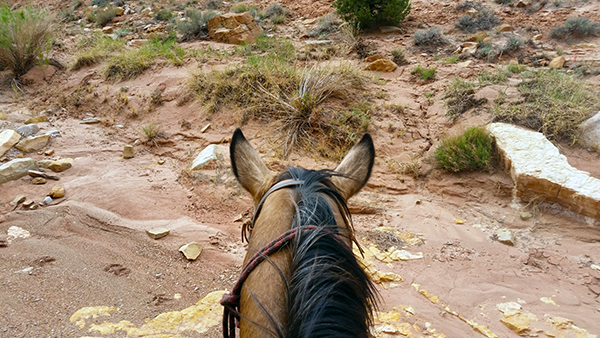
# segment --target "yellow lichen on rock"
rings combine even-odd
[[[110,312],[117,310],[119,309],[115,307],[101,306],[97,306],[95,307],[85,307],[75,312],[70,318],[70,322],[73,322],[81,328],[84,328],[86,324],[85,320],[92,318],[96,318],[100,316],[110,316]]]

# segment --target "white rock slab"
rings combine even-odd
[[[565,156],[559,153],[559,150],[540,133],[517,127],[513,125],[501,123],[491,123],[487,128],[495,138],[500,159],[503,169],[510,174],[515,183],[517,196],[525,200],[529,200],[540,197],[545,197],[548,202],[556,202],[573,211],[589,217],[600,218],[600,180],[591,176],[588,172],[582,171],[570,166]]]
[[[0,166],[0,184],[10,181],[18,179],[28,174],[28,170],[37,168],[36,161],[31,158],[24,158],[20,159],[15,159],[1,165]]]
[[[191,170],[208,169],[214,169],[212,165],[210,165],[212,161],[213,163],[217,160],[223,160],[229,157],[229,146],[212,144],[203,149],[193,162]]]
[[[18,143],[21,137],[16,131],[12,130],[6,130],[0,133],[0,157],[1,157],[11,148],[16,144]]]

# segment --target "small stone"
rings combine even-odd
[[[208,124],[204,127],[201,129],[201,133],[207,132],[205,131],[208,130],[208,127],[209,129],[211,125],[210,123]]]
[[[51,190],[47,195],[48,196],[49,196],[52,198],[61,198],[65,196],[65,188],[61,186],[54,186]]]
[[[43,177],[34,177],[32,180],[32,184],[37,185],[41,185],[46,183],[48,181]]]
[[[33,124],[28,124],[20,127],[16,130],[21,136],[26,137],[34,135],[39,132],[40,129],[38,125],[31,123]]]
[[[179,251],[183,253],[185,257],[189,260],[196,260],[202,251],[202,247],[197,243],[195,242],[191,242],[180,247]]]
[[[79,122],[81,123],[79,124],[95,124],[100,122],[101,121],[97,118],[85,118]]]
[[[49,121],[48,116],[44,115],[41,115],[27,119],[24,123],[25,125],[32,124],[40,123]]]
[[[387,72],[391,72],[395,70],[398,67],[397,64],[390,60],[384,59],[380,59],[370,63],[370,64],[365,67],[364,66],[364,70],[374,71]]]
[[[72,167],[72,165],[73,159],[69,158],[62,158],[64,159],[56,160],[41,160],[37,162],[39,167],[52,170],[54,172],[62,172]]]
[[[396,26],[382,26],[380,27],[379,28],[380,32],[384,34],[393,33],[402,33],[403,31],[402,29]]]
[[[497,27],[497,31],[502,32],[507,32],[512,31],[515,29],[509,24],[503,24]]]
[[[112,26],[106,26],[102,28],[102,32],[105,34],[112,34],[114,30]]]
[[[26,196],[24,195],[19,195],[15,197],[12,202],[13,205],[17,205],[22,203],[26,200]]]
[[[0,133],[0,157],[1,157],[11,148],[16,144],[18,143],[21,137],[18,133],[13,130],[6,130]]]
[[[514,245],[514,241],[513,236],[510,230],[508,229],[498,229],[496,233],[498,241],[504,244],[510,245],[512,246]]]
[[[122,7],[116,7],[116,14],[117,16],[121,16],[124,15],[125,9]]]
[[[5,247],[9,245],[8,238],[8,236],[4,234],[0,234],[0,247]]]
[[[146,230],[146,232],[148,235],[150,237],[154,239],[159,239],[168,235],[170,231],[169,230],[169,229],[162,227],[158,227],[160,228],[149,229],[151,230]]]
[[[41,135],[39,136],[31,137],[23,140],[16,144],[14,147],[26,153],[32,152],[40,150],[45,147],[48,143],[50,139],[51,135]]]
[[[521,211],[519,214],[521,219],[526,221],[527,220],[531,219],[534,216],[529,212],[525,211]]]
[[[543,35],[541,34],[537,34],[533,36],[532,39],[534,41],[538,41],[542,40]]]
[[[473,62],[472,60],[468,60],[463,62],[457,63],[457,65],[458,67],[465,68],[469,67]]]
[[[464,42],[462,45],[462,53],[466,53],[473,54],[477,51],[478,45],[478,43],[476,42]]]
[[[464,224],[464,220],[460,219],[454,219],[454,222],[457,224]]]
[[[562,68],[566,60],[564,56],[560,56],[555,58],[549,63],[548,67],[558,69]]]
[[[165,161],[164,159],[160,159],[160,161],[159,159],[157,163],[160,165],[162,165],[166,162]]]
[[[134,157],[134,147],[131,145],[125,145],[124,148],[123,152],[123,156],[125,159],[129,159]]]
[[[60,180],[60,179],[58,176],[50,174],[45,173],[40,171],[34,170],[28,170],[27,174],[32,177],[42,177],[47,179]]]
[[[22,205],[23,208],[26,209],[30,207],[36,203],[32,200],[27,200],[23,202]]]
[[[331,44],[334,42],[331,40],[308,40],[304,42],[306,43],[304,44],[309,45],[322,45]]]
[[[43,201],[42,203],[45,205],[46,205],[50,204],[53,200],[52,197],[48,196],[46,196]]]
[[[221,145],[211,144],[202,151],[199,154],[194,160],[192,165],[191,170],[212,169],[215,167],[214,162],[222,160],[229,156],[229,147]]]
[[[47,149],[44,153],[44,155],[49,156],[53,155],[55,151],[52,149],[48,150]]]
[[[312,18],[308,19],[305,19],[302,23],[305,25],[312,25],[316,23],[318,19],[319,18]]]
[[[30,206],[29,209],[30,210],[34,210],[38,209],[39,206],[36,204],[34,204]]]

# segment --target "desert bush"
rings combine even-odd
[[[218,13],[211,10],[202,12],[192,9],[184,11],[188,20],[182,21],[178,21],[177,28],[182,35],[182,40],[187,41],[192,40],[198,38],[208,38],[208,29],[207,22],[211,19],[218,15]]]
[[[420,64],[411,70],[411,74],[413,74],[417,76],[422,80],[431,80],[435,78],[436,68],[434,67],[430,68],[426,68],[422,67]]]
[[[435,152],[434,157],[436,161],[443,169],[455,172],[477,170],[484,170],[490,168],[493,148],[491,135],[482,127],[471,127],[464,132],[464,134],[442,140]]]
[[[38,61],[41,55],[49,48],[49,44],[53,27],[53,17],[47,10],[34,8],[26,6],[18,10],[12,10],[4,3],[0,5],[0,64],[10,69],[16,77],[21,76],[31,69]]]
[[[504,49],[506,51],[513,51],[517,50],[524,45],[524,41],[518,37],[514,35],[511,35],[507,40]]]
[[[285,22],[286,16],[284,15],[279,15],[272,17],[271,20],[273,24],[281,24]]]
[[[265,11],[265,17],[270,18],[276,17],[279,16],[284,16],[284,17],[290,14],[290,11],[281,5],[277,3],[272,3]]]
[[[89,17],[88,15],[88,20],[95,23],[98,27],[103,27],[111,21],[117,14],[117,8],[113,6],[107,7],[98,7],[91,11]]]
[[[396,25],[406,17],[410,12],[411,7],[410,0],[335,0],[333,4],[338,14],[346,21],[351,23],[356,27],[362,30],[378,26],[392,25]]]
[[[482,8],[477,14],[475,18],[474,18],[469,15],[462,15],[459,19],[455,24],[456,27],[466,32],[475,32],[479,30],[488,30],[500,23],[500,21],[493,11],[486,8]]]
[[[96,64],[117,53],[122,52],[125,48],[125,41],[122,39],[114,39],[101,33],[98,33],[80,40],[78,44],[80,48],[84,49],[82,52],[77,54],[76,61],[72,68],[74,71],[84,67]]]
[[[600,109],[600,98],[596,91],[575,76],[554,70],[542,70],[542,71],[522,73],[523,80],[517,87],[524,99],[517,103],[498,104],[494,106],[495,120],[518,124],[541,132],[549,139],[555,141],[566,141],[573,144],[577,143],[579,134],[578,126]]]
[[[587,17],[576,17],[574,18],[568,18],[564,24],[557,26],[551,29],[550,33],[551,37],[558,40],[562,40],[571,38],[575,37],[576,38],[588,36],[593,35],[597,35],[600,31],[600,23],[593,22]]]
[[[161,9],[163,10],[158,11],[155,16],[154,18],[157,20],[164,21],[168,21],[172,19],[173,17],[173,15],[171,11],[166,9]]]
[[[413,37],[415,42],[415,45],[420,46],[439,46],[447,43],[447,39],[443,35],[441,29],[437,28],[431,28],[426,30],[418,30],[415,32]]]
[[[474,9],[478,11],[480,10],[482,6],[481,2],[467,0],[462,2],[458,4],[455,8],[457,12],[464,12],[469,10]]]
[[[446,103],[448,110],[446,115],[450,118],[451,121],[455,121],[459,117],[465,112],[474,107],[481,105],[487,101],[485,98],[479,100],[475,99],[474,94],[475,84],[470,82],[465,81],[457,77],[456,76],[448,86],[444,95],[444,99],[446,99]]]
[[[340,30],[340,27],[343,22],[339,18],[336,14],[330,13],[320,18],[317,25],[314,30],[309,31],[308,34],[311,37],[317,37],[336,32]]]
[[[125,80],[134,78],[141,74],[147,69],[151,67],[158,59],[168,60],[175,65],[179,66],[183,64],[183,58],[185,54],[185,50],[177,45],[174,38],[170,38],[165,40],[158,39],[154,39],[144,44],[138,49],[132,49],[114,56],[108,60],[104,73],[105,78],[109,80]]]
[[[392,61],[398,65],[405,65],[409,63],[405,56],[404,52],[400,49],[395,49],[391,51],[392,57]]]

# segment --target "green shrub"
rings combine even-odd
[[[488,30],[500,23],[500,21],[493,11],[483,8],[477,14],[475,18],[468,15],[461,16],[455,24],[456,27],[466,32],[475,32],[479,30]]]
[[[507,71],[517,74],[522,72],[525,68],[525,65],[522,65],[517,62],[510,62],[507,66]]]
[[[280,16],[284,16],[284,17],[290,14],[290,11],[281,5],[277,3],[273,3],[266,9],[265,13],[265,17],[270,18]]]
[[[113,6],[107,7],[99,7],[92,10],[88,18],[89,21],[96,23],[96,26],[103,27],[110,22],[113,18],[117,16],[117,8]]]
[[[271,20],[273,24],[281,24],[285,22],[286,16],[284,15],[278,15],[274,17]]]
[[[415,74],[417,76],[422,80],[430,80],[435,78],[436,69],[435,67],[429,68],[423,68],[419,63],[411,72],[411,74]]]
[[[13,11],[4,3],[0,5],[0,65],[9,68],[16,77],[21,76],[31,69],[38,61],[40,56],[49,48],[49,44],[53,27],[53,17],[46,9],[37,9],[27,6],[21,8],[21,9]]]
[[[576,17],[574,18],[568,18],[563,25],[559,25],[551,29],[550,33],[551,37],[558,40],[562,40],[574,37],[578,38],[593,35],[597,35],[600,31],[600,23],[590,21],[589,17]]]
[[[187,20],[183,21],[178,21],[177,28],[182,35],[182,40],[187,41],[199,38],[208,38],[208,29],[207,22],[211,19],[218,15],[218,13],[212,10],[206,11],[201,12],[193,9],[189,10],[186,10],[185,13]]]
[[[404,52],[400,49],[395,49],[391,51],[392,57],[392,61],[398,65],[405,65],[409,63],[405,56]]]
[[[494,106],[495,120],[518,124],[541,132],[549,139],[555,141],[566,141],[577,144],[579,133],[578,126],[600,109],[600,97],[597,92],[578,77],[554,70],[544,70],[535,72],[523,72],[523,80],[517,87],[524,100],[515,103],[499,104]]]
[[[502,83],[506,81],[508,77],[508,72],[502,69],[498,69],[495,73],[487,72],[489,71],[483,71],[480,75],[479,73],[478,80],[480,85],[489,84],[495,84]]]
[[[232,6],[230,11],[233,13],[240,13],[249,12],[251,13],[254,18],[258,15],[258,11],[256,7],[250,6],[245,5],[247,4],[240,3],[239,4]]]
[[[447,39],[443,35],[441,29],[437,28],[432,28],[425,30],[418,30],[414,33],[414,37],[415,45],[420,46],[439,46],[447,43]]]
[[[524,41],[518,37],[514,35],[512,35],[507,39],[505,47],[505,51],[513,51],[517,50],[524,45]]]
[[[173,17],[172,11],[165,9],[158,11],[155,16],[156,21],[157,20],[164,21],[168,21],[172,19]]]
[[[492,143],[493,140],[484,127],[471,127],[465,131],[462,135],[443,140],[434,153],[434,157],[436,161],[443,169],[454,172],[476,170],[482,170],[490,168],[493,148]]]
[[[79,46],[85,49],[84,51],[77,54],[76,61],[72,68],[74,71],[84,67],[96,64],[119,52],[123,51],[125,48],[125,41],[122,39],[114,39],[101,33],[79,40]]]
[[[335,0],[333,4],[338,14],[346,21],[351,23],[360,29],[367,29],[379,26],[392,25],[396,25],[406,17],[410,12],[411,7],[410,0]]]

